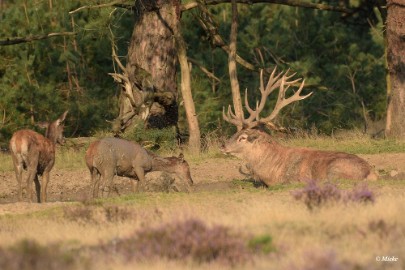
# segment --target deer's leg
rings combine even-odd
[[[23,165],[23,161],[19,161],[13,154],[12,156],[13,162],[15,174],[16,174],[16,178],[18,185],[18,200],[21,201],[22,201],[22,188],[23,190],[22,183],[22,177]]]
[[[35,185],[35,189],[37,198],[37,202],[40,203],[41,201],[41,185],[39,181],[38,176],[39,175],[35,174],[34,181]]]
[[[32,187],[34,180],[37,176],[36,177],[37,173],[36,167],[31,167],[26,171],[28,171],[27,176],[26,184],[26,188],[27,196],[29,200],[29,202],[32,202],[33,200],[33,196]]]
[[[98,198],[99,194],[100,183],[101,175],[98,171],[97,169],[93,168],[91,172],[92,184],[93,199],[94,198]]]
[[[50,176],[50,172],[48,171],[44,171],[42,179],[41,194],[40,198],[42,203],[47,201],[47,187],[49,182]]]
[[[136,191],[138,191],[139,187],[143,188],[143,186],[145,183],[145,172],[143,168],[139,166],[135,166],[137,167],[134,167],[135,174],[136,174],[139,180],[139,181],[136,185]],[[133,189],[135,188],[133,183]]]
[[[103,181],[103,188],[102,186],[103,194],[103,198],[104,196],[105,192],[108,198],[112,189],[113,179],[114,175],[114,171],[112,170],[108,170],[106,171],[105,171],[102,178],[103,178],[102,183]]]
[[[139,190],[138,191],[139,180],[137,179],[131,179],[132,191],[133,193],[137,193]]]

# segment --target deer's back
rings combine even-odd
[[[10,141],[10,148],[12,155],[17,156],[21,159],[26,163],[30,160],[38,159],[39,165],[43,165],[41,166],[44,167],[50,162],[54,162],[55,154],[55,147],[53,143],[48,139],[42,135],[34,131],[27,129],[23,129],[25,130],[20,130],[14,133]]]
[[[150,167],[151,160],[145,149],[136,143],[121,139],[115,138],[104,138],[91,144],[86,153],[86,163],[89,168],[96,168],[101,171],[105,169],[109,169],[114,168],[119,174],[119,171],[130,171],[135,163],[143,167]]]

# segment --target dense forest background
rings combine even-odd
[[[134,16],[129,9],[112,7],[85,9],[70,16],[69,12],[84,5],[83,1],[1,0],[0,18],[2,26],[0,30],[0,41],[12,37],[23,37],[58,32],[75,32],[77,35],[66,35],[10,46],[0,46],[0,115],[1,143],[7,142],[13,132],[24,127],[34,128],[35,122],[54,119],[64,111],[69,109],[66,131],[66,137],[90,136],[99,131],[111,129],[111,122],[118,114],[119,87],[108,74],[114,71],[111,40],[116,43],[121,61],[125,59],[134,23]],[[313,95],[303,102],[295,103],[284,110],[278,120],[281,125],[304,130],[315,130],[329,135],[337,129],[361,128],[365,125],[364,109],[373,121],[383,118],[386,108],[386,88],[383,25],[379,17],[374,21],[360,19],[355,16],[346,17],[339,13],[267,4],[239,5],[238,52],[243,58],[259,67],[272,67],[277,65],[280,70],[289,68],[306,80],[305,92],[314,91]],[[183,33],[187,46],[187,54],[192,61],[205,67],[217,77],[220,81],[207,77],[196,64],[192,64],[192,91],[202,134],[226,130],[231,127],[222,121],[222,107],[232,103],[226,52],[210,44],[207,34],[198,23],[199,10],[183,12],[181,20]],[[220,33],[226,40],[229,36],[231,19],[231,6],[224,4],[209,7]],[[259,82],[258,74],[238,65],[238,76],[241,89],[249,88],[249,98],[252,102],[257,98]],[[179,122],[180,130],[186,134],[187,125],[181,101],[180,106]],[[84,1],[89,5],[100,1]]]

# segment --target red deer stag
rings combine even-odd
[[[300,95],[304,85],[303,80],[298,89],[287,98],[286,93],[290,86],[302,79],[288,81],[294,74],[288,76],[288,71],[285,73],[281,72],[275,76],[276,70],[275,68],[270,76],[266,87],[264,87],[263,80],[263,70],[260,74],[260,84],[261,100],[256,105],[255,111],[249,106],[247,98],[247,90],[245,94],[245,106],[250,115],[248,118],[237,118],[229,105],[227,114],[223,110],[223,116],[224,120],[237,126],[243,128],[232,136],[225,144],[222,150],[225,153],[231,154],[244,160],[247,166],[251,171],[254,178],[260,180],[268,185],[293,181],[309,180],[352,179],[359,180],[366,179],[373,180],[377,179],[377,175],[373,172],[372,168],[366,161],[355,155],[339,152],[322,151],[304,148],[294,148],[281,145],[274,140],[270,135],[263,131],[261,127],[266,126],[272,129],[277,129],[277,126],[272,122],[275,118],[282,108],[293,102],[305,99],[312,94]],[[270,115],[264,118],[260,118],[259,114],[264,108],[267,97],[278,87],[278,97],[275,106]]]
[[[182,181],[186,181],[189,186],[193,184],[188,163],[183,158],[182,154],[178,157],[160,157],[155,154],[148,151],[136,143],[122,139],[116,138],[106,138],[93,142],[86,151],[85,160],[90,171],[92,182],[92,189],[94,198],[98,197],[98,193],[100,188],[100,178],[104,184],[108,189],[108,195],[111,190],[114,175],[129,177],[139,181],[141,185],[145,182],[145,174],[154,171],[162,171],[174,174],[179,177]],[[133,192],[137,191],[138,182],[132,181]]]
[[[22,201],[22,175],[23,169],[27,171],[26,188],[26,193],[31,203],[32,201],[32,184],[34,181],[37,197],[37,202],[46,202],[47,196],[47,186],[49,182],[49,174],[54,165],[55,159],[55,144],[58,143],[62,145],[65,141],[63,136],[64,122],[68,111],[65,111],[58,119],[51,123],[38,123],[40,127],[46,128],[46,132],[45,137],[42,135],[32,130],[26,129],[16,131],[13,135],[10,141],[10,149],[17,181],[18,183],[18,195],[19,201]],[[38,177],[42,175],[42,179],[40,184]]]

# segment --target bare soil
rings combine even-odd
[[[0,173],[0,215],[10,213],[23,213],[36,211],[68,202],[77,201],[82,201],[90,198],[90,174],[84,166],[83,169],[67,170],[60,170],[54,169],[51,173],[51,178],[48,188],[48,202],[43,204],[23,202],[18,202],[17,191],[17,183],[13,171]],[[194,185],[191,192],[218,190],[226,190],[234,187],[231,180],[247,178],[239,170],[243,162],[239,160],[227,158],[216,158],[193,164],[190,164]],[[380,174],[382,178],[405,178],[405,153],[361,155],[359,155],[373,165]],[[115,189],[114,196],[120,196],[131,193],[131,179],[120,177],[114,177]],[[151,173],[146,176],[148,181],[157,181],[164,178],[160,173]]]

